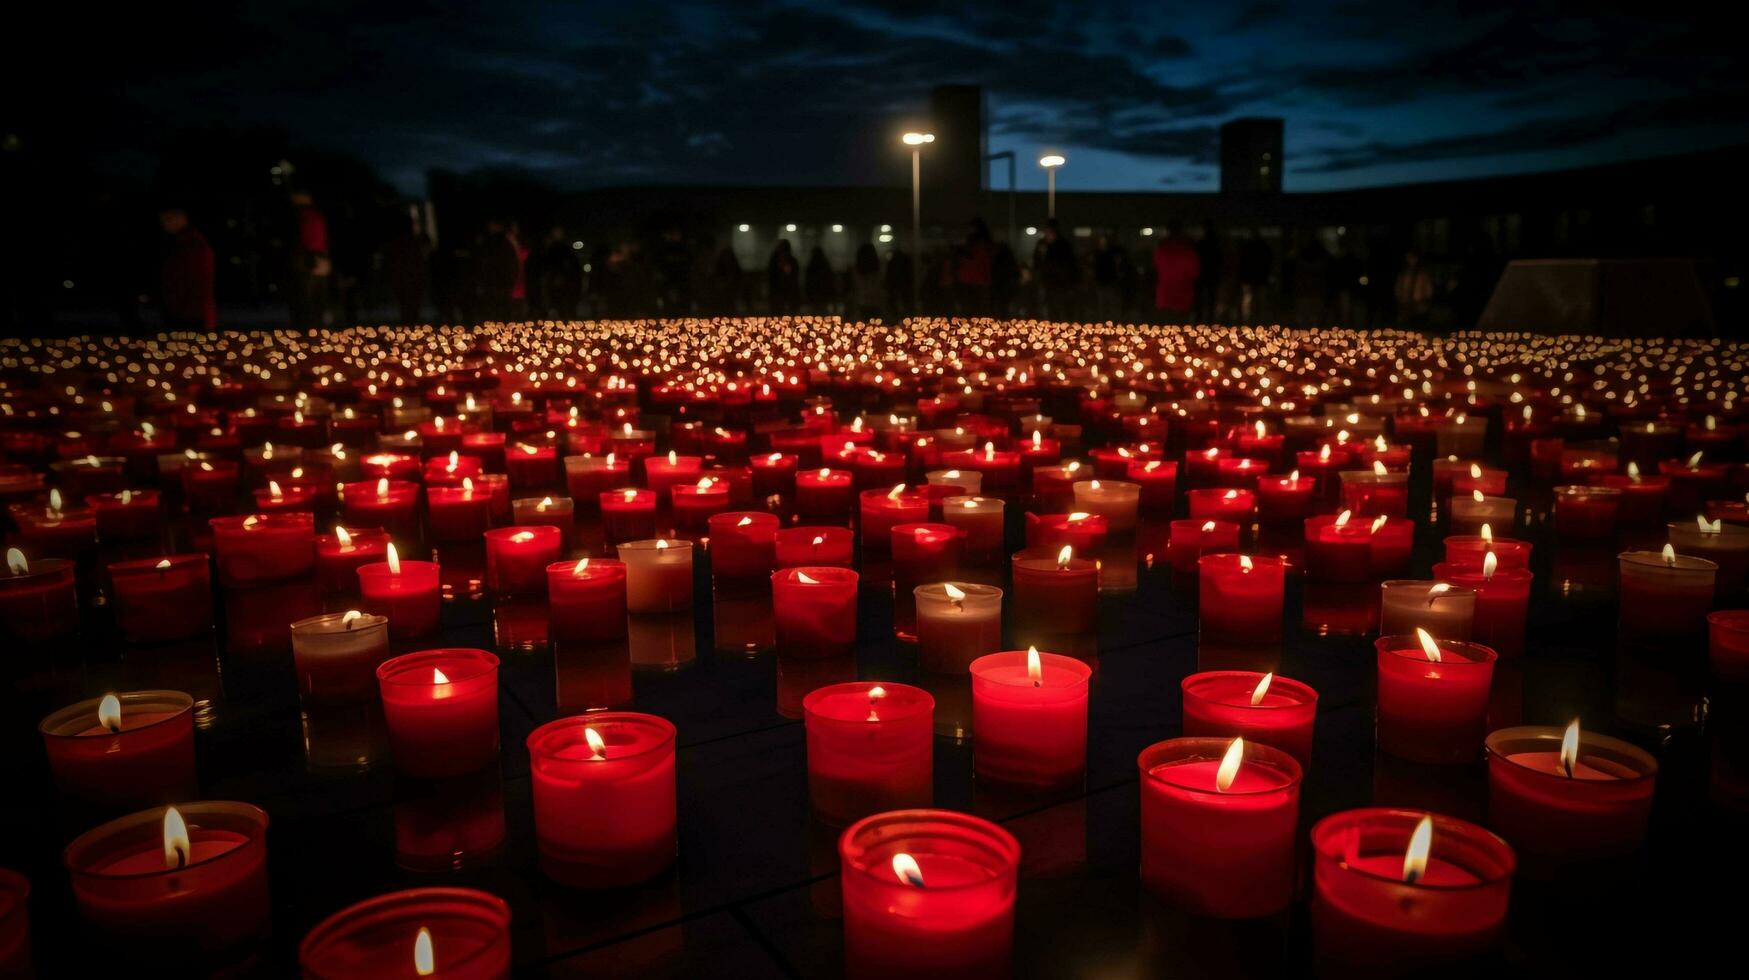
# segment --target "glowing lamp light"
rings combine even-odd
[[[930,133],[908,132],[902,135],[901,140],[906,145],[915,147],[935,142],[935,135]]]

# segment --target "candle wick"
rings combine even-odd
[[[1412,868],[1405,868],[1403,875],[1403,881],[1408,884],[1416,884],[1423,874],[1422,869]]]

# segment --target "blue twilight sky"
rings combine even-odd
[[[902,183],[908,174],[893,136],[940,82],[982,83],[990,105],[990,149],[1019,152],[1023,187],[1043,187],[1043,174],[1030,163],[1046,147],[1068,155],[1062,188],[1210,190],[1216,186],[1217,126],[1241,114],[1285,117],[1288,191],[1308,191],[1552,169],[1735,144],[1749,134],[1749,83],[1740,35],[1717,4],[1660,3],[1617,13],[1596,5],[1527,0],[1498,6],[1442,0],[1387,4],[1337,0],[1206,2],[898,2],[697,4],[318,0],[293,4],[136,5],[74,32],[79,68],[41,95],[94,124],[91,151],[124,162],[181,126],[276,127],[300,142],[355,153],[404,191],[419,193],[427,170],[519,169],[565,189],[636,184],[876,185]]]

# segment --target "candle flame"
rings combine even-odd
[[[118,697],[112,693],[104,695],[100,701],[97,711],[98,720],[100,725],[111,732],[119,732],[121,728],[121,704]]]
[[[665,538],[661,538],[657,540],[656,549],[660,551],[669,549],[669,545]]]
[[[433,667],[433,685],[446,685],[451,683],[448,677],[439,668]]]
[[[1376,533],[1388,522],[1388,516],[1381,514],[1375,519],[1370,528],[1369,533]]]
[[[269,480],[269,492],[272,499],[277,501],[283,499],[283,491],[277,481]]]
[[[894,854],[892,861],[892,868],[896,877],[903,883],[919,888],[925,887],[924,878],[916,860],[909,854],[902,852]]]
[[[701,492],[710,490],[714,486],[715,480],[709,477],[702,477],[696,485],[696,489]]]
[[[535,536],[532,532],[524,531],[511,536],[510,541],[514,543],[525,543],[534,540]]]
[[[606,760],[606,745],[601,735],[593,727],[584,727],[584,734],[593,760]]]
[[[243,520],[242,525],[243,528],[247,529],[255,527],[259,522],[258,516],[254,515],[250,515]]]
[[[1485,502],[1485,497],[1483,493],[1480,489],[1472,489],[1472,498],[1475,503],[1480,504]]]
[[[1703,451],[1697,451],[1688,459],[1686,465],[1689,470],[1697,470],[1699,467],[1704,454]]]
[[[811,545],[816,548],[825,542],[824,535],[816,535],[813,539]]]
[[[8,567],[13,575],[23,575],[28,573],[29,565],[24,553],[18,548],[14,547],[8,549],[6,554]]]
[[[1235,738],[1224,755],[1217,771],[1215,784],[1218,791],[1225,792],[1230,788],[1237,775],[1243,757],[1244,745],[1242,738]]]
[[[822,468],[819,472],[820,479],[825,479],[830,476],[831,472],[830,468]]]
[[[186,866],[190,858],[191,845],[186,824],[180,812],[173,806],[168,806],[162,822],[163,850],[166,869],[174,869]]]
[[[401,567],[397,550],[393,544],[389,543],[386,547],[385,552],[385,557],[391,574],[398,575],[401,571]]]
[[[1042,443],[1042,433],[1038,430],[1034,430],[1032,433],[1032,442],[1035,449],[1036,450],[1040,448]]]
[[[1431,605],[1438,598],[1449,592],[1452,588],[1450,583],[1437,583],[1430,587],[1427,594],[1428,604]]]
[[[376,496],[380,499],[386,499],[389,495],[389,481],[385,476],[378,480],[376,487]]]
[[[1472,479],[1480,479],[1483,474],[1479,465],[1475,463],[1471,463],[1469,467],[1469,474]]]
[[[1331,453],[1331,448],[1327,443],[1320,447],[1319,458],[1320,462],[1326,462],[1330,459]]]
[[[1567,777],[1572,778],[1577,764],[1580,741],[1580,722],[1578,718],[1574,718],[1565,729],[1562,740],[1559,756],[1560,763]]]
[[[1296,468],[1291,471],[1289,476],[1287,482],[1291,484],[1297,484],[1300,479],[1300,470]]]
[[[456,451],[452,451],[448,454],[446,470],[452,473],[456,471],[459,465],[459,453]]]
[[[1480,530],[1480,536],[1483,540],[1485,547],[1491,548],[1493,541],[1493,535],[1491,530],[1491,526],[1487,523],[1483,523]]]
[[[820,584],[819,581],[811,577],[802,571],[797,571],[797,580],[802,584],[810,584],[808,585]]]
[[[752,521],[750,516],[743,516],[737,523],[736,528],[743,527],[750,525]]]
[[[887,693],[884,687],[877,684],[868,691],[868,697],[871,702],[880,700],[886,697]]]
[[[887,499],[896,501],[905,489],[906,484],[901,483],[894,486],[891,491],[887,494]]]
[[[159,561],[154,567],[157,570],[166,570],[172,567],[171,561],[167,558]]]
[[[1072,560],[1073,556],[1072,546],[1065,544],[1060,550],[1057,557],[1056,564],[1059,569],[1064,569],[1068,568]]]
[[[1338,515],[1333,525],[1340,528],[1346,526],[1352,517],[1352,511],[1348,510],[1343,510]]]
[[[1491,550],[1485,553],[1482,564],[1482,570],[1484,581],[1490,581],[1498,568],[1498,561],[1496,556]]]
[[[1250,697],[1250,704],[1255,707],[1262,703],[1273,680],[1273,671],[1264,675],[1254,689]]]
[[[1662,548],[1661,557],[1667,566],[1674,567],[1676,563],[1676,553],[1672,544],[1668,543]]]
[[[1697,520],[1698,528],[1701,533],[1708,533],[1713,534],[1722,533],[1722,518],[1709,522],[1703,513],[1702,515],[1697,515]]]
[[[1212,520],[1209,520],[1204,523],[1200,529],[1201,533],[1208,533],[1213,532],[1216,528],[1216,521]]]
[[[359,622],[363,617],[362,611],[356,610],[349,610],[343,614],[341,622],[348,630],[353,628],[355,623]]]
[[[1223,496],[1223,500],[1232,500],[1237,499],[1238,493],[1237,489],[1229,489]]]
[[[1255,422],[1254,427],[1256,438],[1261,439],[1265,437],[1267,430],[1264,422],[1260,420]]]
[[[1029,646],[1027,654],[1027,673],[1035,688],[1042,686],[1042,667],[1039,652],[1035,646]]]
[[[1382,476],[1386,475],[1388,471],[1383,461],[1379,460],[1373,460],[1373,473],[1377,476]]]
[[[1254,566],[1251,558],[1247,555],[1240,555],[1240,568],[1243,573],[1248,573],[1252,571]]]
[[[48,501],[48,509],[51,514],[57,516],[62,509],[63,505],[63,499],[59,489],[51,488],[49,492]]]
[[[956,469],[950,469],[943,474],[944,478],[950,480],[958,480],[961,476],[961,472]]]
[[[1442,662],[1442,657],[1438,645],[1430,633],[1422,627],[1416,627],[1416,636],[1429,662],[1436,663]]]
[[[1414,884],[1422,877],[1425,872],[1431,849],[1433,826],[1430,814],[1420,820],[1412,834],[1405,852],[1403,865],[1402,878],[1405,883]]]
[[[1067,515],[1067,520],[1073,522],[1083,521],[1089,518],[1091,514],[1087,512],[1073,512]]]
[[[636,500],[638,492],[636,489],[626,489],[624,492],[624,501],[629,504]]]

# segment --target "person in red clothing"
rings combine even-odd
[[[1197,281],[1201,271],[1201,260],[1194,246],[1173,228],[1156,244],[1153,261],[1156,274],[1155,303],[1156,316],[1162,321],[1184,322],[1195,305]]]
[[[290,195],[295,227],[295,236],[292,252],[291,285],[288,297],[291,326],[296,329],[314,329],[325,325],[330,297],[330,286],[333,270],[327,222],[322,212],[317,209],[309,192],[300,190]]]
[[[201,232],[192,226],[186,211],[178,207],[166,207],[159,212],[160,227],[168,237],[161,265],[159,297],[164,330],[212,330],[216,325],[216,305],[214,295],[215,262],[212,250]]]

